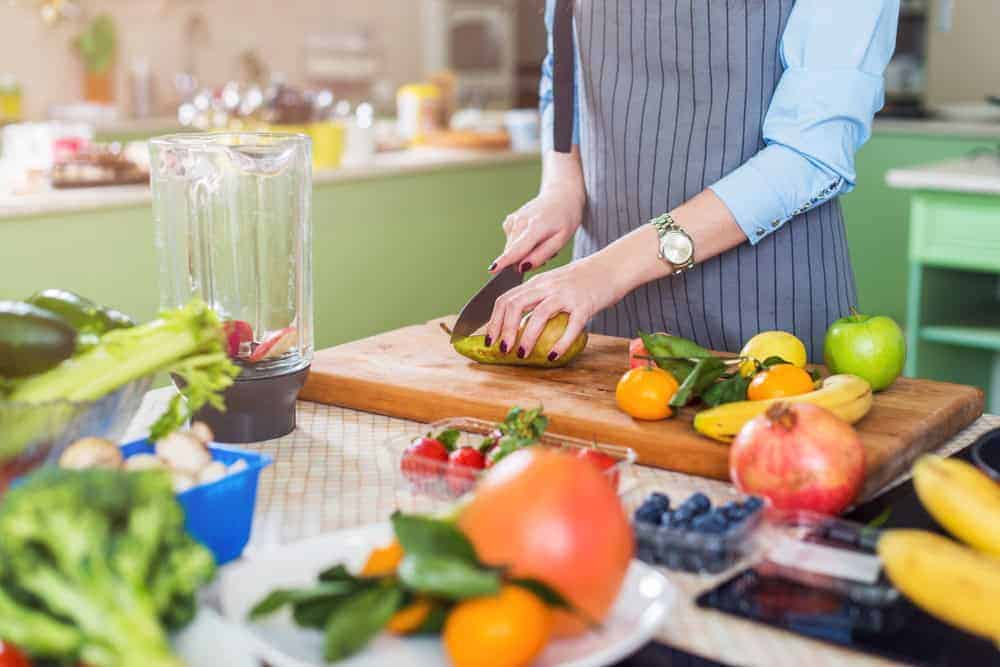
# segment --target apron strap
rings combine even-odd
[[[556,152],[565,153],[571,152],[572,146],[574,118],[574,93],[575,81],[574,64],[575,54],[573,32],[573,0],[557,0],[553,28],[553,59],[554,127],[553,131],[554,147]]]

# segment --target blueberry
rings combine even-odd
[[[711,508],[711,504],[708,498],[705,494],[699,492],[692,495],[683,502],[679,509],[689,508],[693,517],[694,516],[706,512]]]
[[[742,507],[736,502],[730,502],[720,508],[719,509],[727,519],[733,522],[739,521],[744,516]]]
[[[764,501],[760,497],[752,496],[743,503],[743,507],[751,512],[751,513],[763,507]]]
[[[694,531],[709,534],[715,534],[723,532],[728,526],[726,518],[717,510],[700,515],[692,520],[691,526]]]
[[[672,517],[673,523],[678,525],[690,522],[694,515],[693,509],[689,506],[682,505],[682,506],[672,512]]]
[[[659,525],[664,526],[670,526],[673,519],[674,512],[668,509],[662,512],[659,521]]]
[[[669,497],[665,494],[657,492],[653,492],[645,502],[655,504],[662,511],[666,511],[670,509],[670,502]]]
[[[670,516],[669,523],[665,524],[670,528],[685,528],[690,526],[691,518],[690,516],[680,512],[679,510],[675,510]]]
[[[644,503],[635,511],[634,516],[635,521],[648,524],[659,525],[662,512],[658,507]]]

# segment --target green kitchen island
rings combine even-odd
[[[907,375],[952,381],[981,387],[987,390],[988,411],[995,413],[1000,405],[1000,365],[996,362],[1000,347],[1000,154],[993,151],[921,167],[891,170],[887,176],[888,185],[911,193],[908,253],[909,277],[906,326],[908,345]]]

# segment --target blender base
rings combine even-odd
[[[268,377],[251,379],[238,378],[224,393],[226,412],[221,412],[209,406],[199,410],[192,420],[205,422],[211,429],[217,441],[225,443],[249,443],[278,438],[291,432],[296,426],[295,406],[298,395],[306,380],[310,367],[290,373]]]

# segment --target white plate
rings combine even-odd
[[[282,547],[259,555],[255,559],[231,564],[223,569],[220,578],[220,599],[224,617],[236,623],[244,623],[259,655],[274,667],[317,667],[326,664],[322,657],[322,633],[297,627],[286,610],[260,622],[246,623],[247,612],[274,588],[306,586],[313,583],[319,572],[333,564],[343,563],[357,571],[372,548],[388,543],[392,536],[391,527],[385,523],[348,530]],[[633,561],[616,604],[600,630],[572,639],[552,642],[535,663],[536,667],[597,667],[623,659],[644,645],[664,621],[677,596],[676,588],[659,572],[639,561]],[[447,663],[439,638],[398,638],[382,633],[362,652],[338,664],[358,667],[377,665],[406,665],[410,667],[436,667]]]

